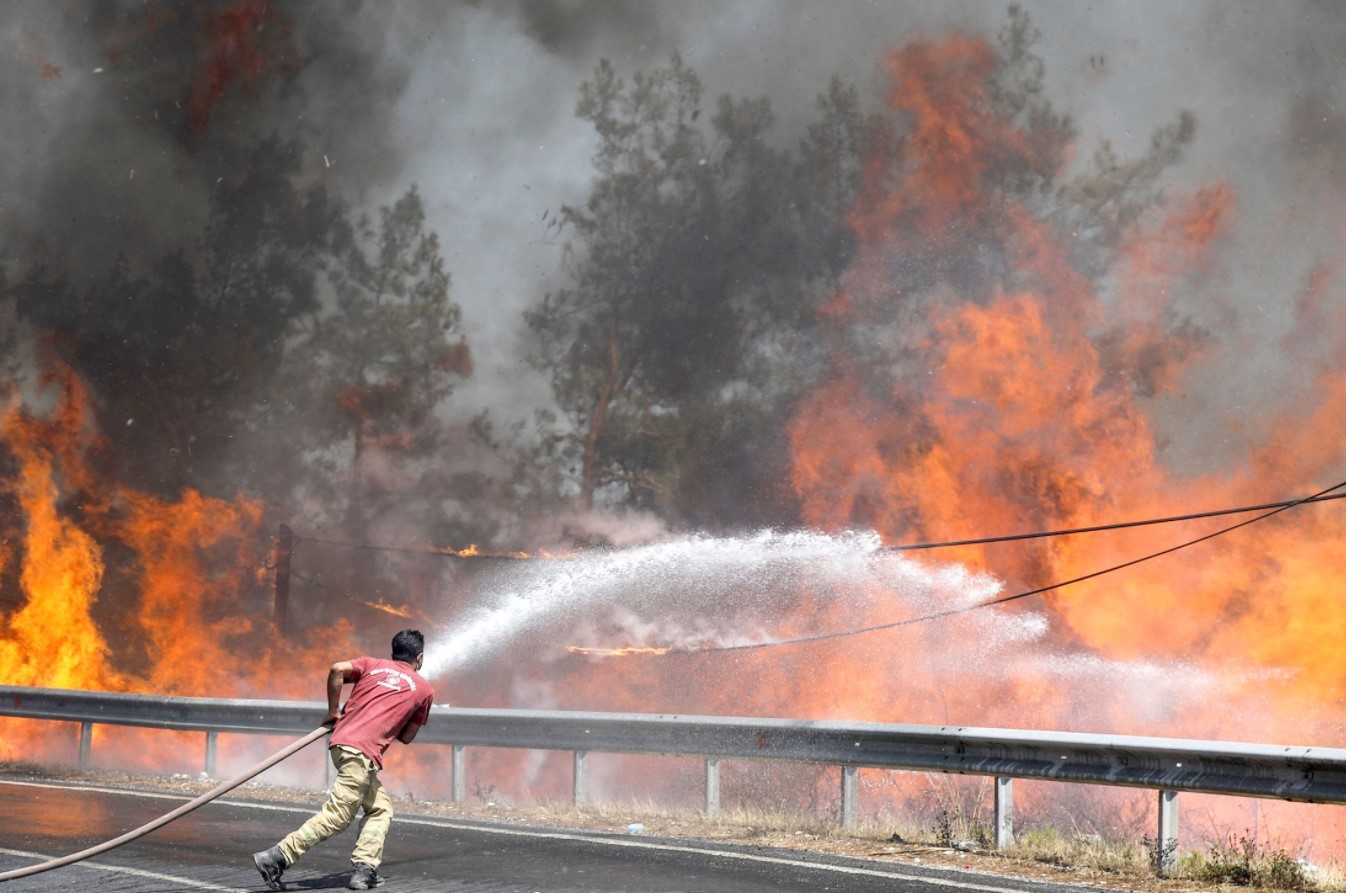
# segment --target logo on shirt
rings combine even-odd
[[[401,692],[409,690],[415,692],[417,688],[415,680],[403,672],[390,668],[374,668],[370,673],[371,677],[383,677],[375,679],[375,684],[397,692]]]

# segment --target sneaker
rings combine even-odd
[[[267,850],[253,854],[253,861],[262,878],[271,890],[284,891],[285,887],[281,880],[282,873],[287,866],[285,858],[281,853],[277,845]]]
[[[378,887],[383,885],[384,879],[378,876],[376,871],[373,867],[363,863],[356,863],[347,888],[353,890],[366,890]]]

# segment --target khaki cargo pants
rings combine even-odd
[[[378,779],[377,770],[372,761],[361,752],[342,746],[334,746],[328,749],[337,774],[326,801],[320,811],[278,844],[287,864],[292,865],[313,846],[347,829],[354,819],[358,810],[363,809],[356,845],[352,854],[352,863],[364,863],[376,869],[381,863],[385,839],[392,820],[392,801]]]

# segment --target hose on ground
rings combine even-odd
[[[0,873],[0,882],[29,876],[76,863],[108,851],[139,838],[189,813],[239,786],[331,732],[328,726],[321,726],[241,774],[158,818],[121,836],[73,854],[23,868]]]

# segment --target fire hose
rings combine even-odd
[[[0,873],[0,882],[21,878],[80,862],[135,840],[175,820],[216,799],[291,756],[332,731],[328,726],[321,726],[239,775],[158,818],[138,828],[113,839],[73,854],[23,868]]]

